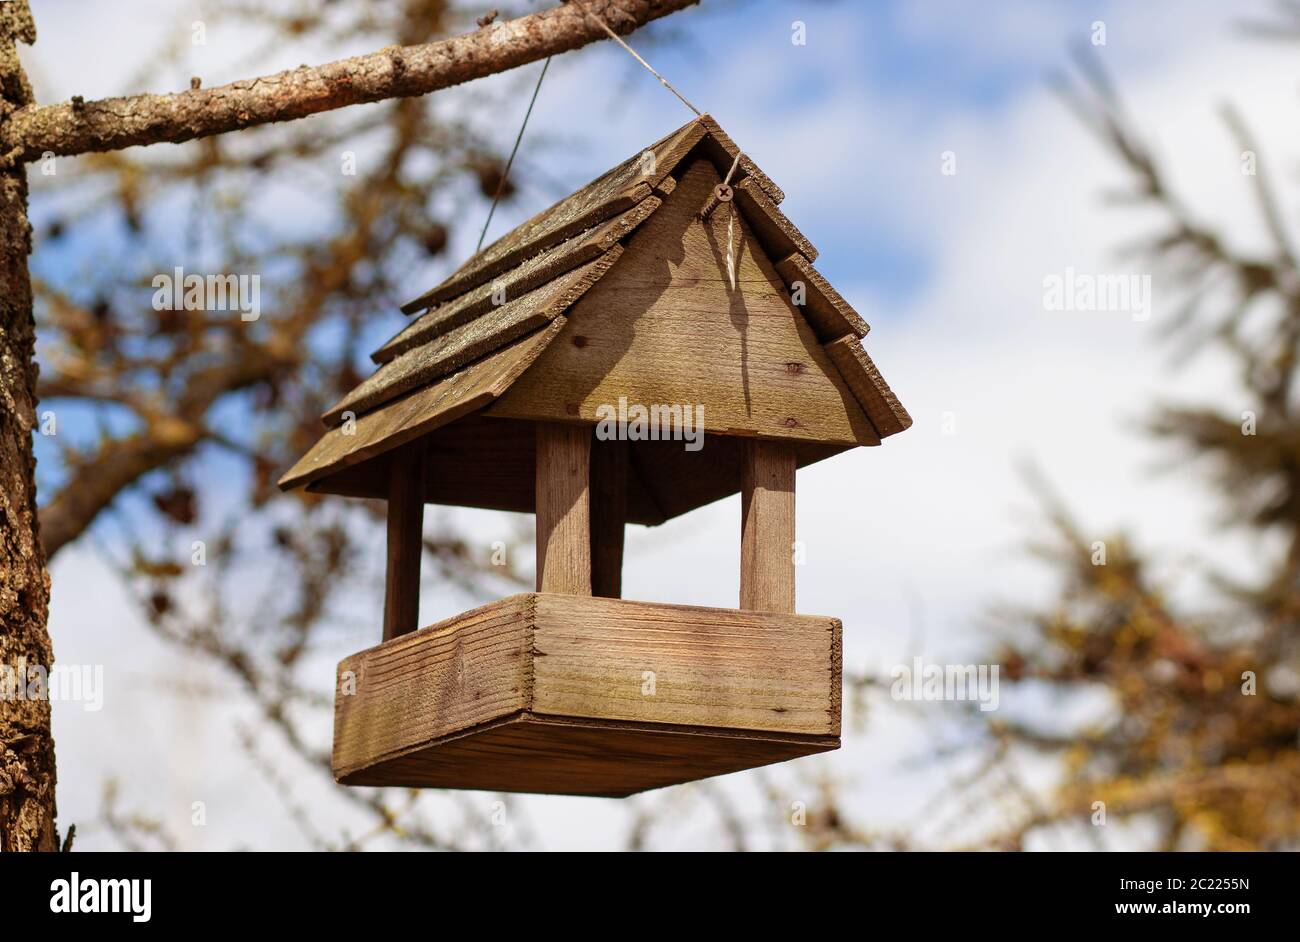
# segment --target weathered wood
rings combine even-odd
[[[703,148],[720,173],[724,174],[731,166],[739,148],[712,116],[707,113],[697,120],[709,134],[703,144]],[[779,186],[766,175],[748,156],[742,154],[737,171],[732,180],[733,184],[747,177],[752,177],[773,204],[781,204],[786,196]]]
[[[549,208],[541,212],[476,255],[442,283],[403,309],[444,302],[463,294],[567,238],[642,201],[653,189],[666,196],[674,187],[670,176],[688,155],[702,151],[725,174],[737,152],[736,145],[707,114],[674,131]],[[748,157],[742,157],[736,179],[751,179],[772,205],[780,203],[785,195]]]
[[[356,419],[354,424],[346,423],[327,432],[277,483],[283,490],[305,485],[342,469],[372,458],[429,431],[483,407],[501,394],[537,357],[562,329],[564,318],[559,318],[547,327],[464,368]]]
[[[629,237],[622,259],[568,312],[565,332],[492,409],[494,415],[545,420],[598,422],[603,408],[616,406],[620,398],[644,406],[704,406],[704,428],[712,433],[794,439],[844,445],[876,444],[876,433],[789,296],[779,277],[740,216],[732,230],[738,289],[732,291],[726,269],[728,222],[720,212],[701,222],[696,213],[720,177],[710,162],[699,158],[686,169],[666,203]]]
[[[839,749],[839,738],[804,736],[545,717],[523,712],[420,749],[416,749],[347,774],[336,773],[336,780],[345,785],[453,789],[619,798],[651,790]]]
[[[664,176],[654,188],[654,194],[661,202],[668,197],[672,193],[676,186],[676,179],[671,176]]]
[[[777,207],[763,191],[757,180],[749,177],[734,185],[734,202],[749,223],[770,259],[783,259],[796,252],[813,262],[817,257],[817,250],[802,233]]]
[[[528,293],[490,309],[473,320],[404,353],[387,363],[355,388],[321,417],[328,426],[338,425],[345,411],[361,415],[420,385],[427,385],[440,377],[506,345],[524,335],[533,332],[561,315],[607,271],[623,250],[617,245],[604,255]]]
[[[825,344],[825,349],[881,438],[898,433],[911,426],[912,419],[890,388],[859,341],[850,336]]]
[[[501,419],[476,412],[427,433],[425,503],[527,513],[535,513],[535,424],[528,420]],[[714,435],[702,452],[685,452],[679,443],[657,441],[629,443],[629,473],[627,477],[627,523],[653,526],[740,492],[740,450],[746,440]],[[384,500],[387,493],[387,472],[382,459],[346,467],[307,485],[312,493]],[[791,442],[799,469],[843,452],[848,446],[824,445],[814,442]]]
[[[592,227],[554,246],[525,259],[521,263],[496,277],[427,311],[401,331],[372,355],[376,362],[385,362],[398,352],[430,336],[435,336],[471,319],[496,303],[493,295],[503,289],[509,298],[515,297],[605,253],[633,230],[662,204],[660,196],[647,196],[630,209],[609,220]],[[410,314],[429,308],[433,291],[427,293],[401,307],[402,312]]]
[[[535,422],[495,418],[478,413],[466,416],[427,434],[425,504],[459,506],[533,514],[535,510]],[[308,485],[309,492],[365,498],[384,499],[387,493],[387,476],[382,459],[348,467]],[[665,515],[641,478],[634,474],[628,477],[627,505],[629,523],[655,525],[665,522]],[[739,490],[733,469],[731,488],[699,498],[701,502],[690,507],[676,499],[673,504],[678,514]],[[688,488],[683,496],[694,499],[700,492]],[[824,452],[809,460],[819,460],[832,452]]]
[[[345,784],[478,789],[617,796],[838,748],[840,731],[841,627],[837,619],[544,594],[508,598],[352,656],[340,663],[333,759],[334,776]]]
[[[418,627],[424,500],[425,466],[423,440],[416,439],[389,454],[389,482],[387,506],[387,558],[383,634],[383,639],[388,640],[413,631]]]
[[[534,665],[532,711],[539,714],[817,735],[838,735],[838,716],[831,716],[827,703],[837,670],[833,663],[838,622],[830,619],[793,615],[775,617],[735,610],[541,594],[536,598],[534,648],[537,655]]]
[[[634,443],[631,449],[632,482],[644,482],[664,519],[671,519],[720,499],[739,493],[741,486],[741,452],[748,439],[715,435],[707,438],[707,446],[699,452],[685,452],[679,443],[658,441]],[[798,466],[802,467],[842,452],[847,446],[824,445],[812,442],[788,442],[796,454]],[[633,522],[645,522],[634,517]]]
[[[591,447],[591,566],[592,595],[600,597],[617,598],[621,597],[621,580],[624,552],[625,527],[628,515],[629,463],[629,443],[625,441],[595,439]]]
[[[529,258],[558,244],[615,215],[630,209],[651,196],[653,188],[643,181],[618,178],[614,182],[627,184],[627,188],[610,193],[601,190],[601,198],[568,206],[557,205],[503,238],[503,244],[495,243],[472,258],[446,281],[420,297],[422,304],[441,304],[489,283],[491,279],[521,264]]]
[[[800,308],[822,344],[846,336],[865,337],[870,330],[869,326],[851,306],[802,255],[795,253],[775,263],[775,269],[792,292],[797,284],[803,286],[804,304]]]
[[[795,488],[796,460],[793,451],[786,444],[764,441],[747,441],[742,452],[741,484],[742,510],[740,608],[754,611],[795,612],[795,575],[793,557],[795,534]]]
[[[816,252],[775,206],[784,195],[744,156],[735,169],[732,209],[701,222],[697,212],[739,151],[710,117],[705,116],[677,130],[496,243],[419,303],[442,303],[415,320],[375,354],[387,364],[325,414],[353,435],[327,433],[281,481],[282,488],[304,485],[317,492],[364,496],[383,495],[387,480],[370,460],[403,442],[479,413],[490,420],[595,424],[620,401],[681,419],[703,406],[703,428],[715,442],[704,458],[681,441],[637,441],[630,450],[627,522],[656,524],[739,489],[739,439],[756,438],[794,443],[799,466],[856,445],[874,445],[912,422],[856,340],[869,327],[807,260]],[[427,490],[453,503],[501,509],[536,509],[532,449],[483,442],[467,450],[459,437]],[[806,288],[805,304],[794,306],[787,285],[800,280]],[[506,303],[492,307],[492,277],[508,288]]]
[[[530,702],[528,689],[531,672],[531,617],[523,614],[532,607],[531,597],[525,595],[494,602],[419,631],[402,636],[344,659],[338,664],[332,766],[340,780],[355,771],[392,758],[413,747],[525,709]]]
[[[421,304],[440,303],[464,294],[537,254],[619,213],[624,212],[647,198],[704,133],[692,123],[674,132],[610,170],[577,191],[536,215],[471,258],[447,279],[419,299]],[[648,150],[655,158],[649,161],[644,155]]]
[[[590,478],[591,430],[589,426],[541,422],[537,427],[536,462],[536,583],[539,591],[587,595],[592,593],[592,573],[590,515]]]

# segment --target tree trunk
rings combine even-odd
[[[34,333],[31,284],[27,266],[32,237],[27,214],[27,184],[24,164],[0,170],[0,851],[56,850],[55,761],[48,700],[19,698],[10,688],[13,680],[35,666],[52,667],[52,648],[47,630],[49,582],[37,528],[32,434],[36,424]],[[14,109],[31,103],[31,92],[17,57],[16,43],[34,43],[35,35],[27,0],[13,0],[0,4],[0,126]]]

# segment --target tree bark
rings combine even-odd
[[[52,648],[47,630],[49,582],[36,509],[35,462],[31,437],[37,424],[35,334],[28,259],[31,249],[25,164],[48,153],[70,155],[165,142],[177,143],[263,124],[295,119],[354,104],[421,95],[568,51],[607,37],[593,13],[622,34],[699,0],[580,0],[436,43],[387,49],[313,68],[304,67],[248,81],[166,95],[146,95],[37,107],[17,56],[16,43],[35,43],[35,29],[27,0],[0,0],[0,668],[25,671],[31,666],[53,667]],[[48,700],[0,698],[0,851],[57,850],[54,749]]]
[[[31,230],[27,214],[26,168],[20,164],[0,172],[0,547],[0,670],[25,674],[31,666],[52,667],[52,648],[47,630],[49,582],[38,532],[35,493],[35,462],[31,438],[36,422],[34,343],[35,335],[28,261],[31,247]],[[0,851],[56,850],[55,760],[48,700],[19,698],[5,689],[6,676],[0,676]],[[10,121],[14,109],[30,105],[31,91],[17,57],[16,44],[35,42],[35,30],[26,0],[0,2],[0,130]]]
[[[628,33],[639,26],[698,2],[694,0],[573,0],[569,3],[442,41],[416,46],[395,46],[365,55],[224,85],[164,95],[142,95],[38,107],[31,104],[12,115],[0,138],[0,160],[33,162],[44,154],[71,155],[165,142],[176,143],[268,123],[290,120],[355,104],[420,95],[507,70],[607,38],[593,13],[617,32]]]

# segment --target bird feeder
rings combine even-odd
[[[777,208],[784,195],[707,114],[677,130],[504,236],[402,310],[417,317],[372,355],[380,368],[323,415],[328,431],[280,481],[282,488],[387,500],[387,573],[382,642],[340,662],[332,763],[342,784],[619,796],[836,749],[841,741],[841,621],[795,613],[795,469],[899,432],[911,421],[860,344],[869,327],[815,269],[815,248]],[[426,502],[536,514],[536,591],[504,598],[425,628],[418,625],[422,513]],[[724,609],[633,601],[620,597],[625,525],[655,525],[737,492],[741,494],[740,607]],[[702,417],[702,448],[687,440],[695,416]]]

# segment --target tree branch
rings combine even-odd
[[[72,155],[166,142],[177,143],[249,127],[299,118],[355,104],[418,96],[579,48],[606,36],[592,13],[600,15],[614,30],[626,33],[652,20],[694,4],[699,0],[575,0],[569,3],[438,42],[415,46],[393,46],[370,54],[216,87],[163,95],[141,95],[18,109],[4,126],[0,153],[30,163],[45,154]]]
[[[238,361],[217,365],[194,375],[178,398],[175,414],[158,416],[140,433],[102,443],[91,460],[75,470],[70,478],[39,512],[42,544],[48,560],[81,534],[120,493],[148,473],[192,452],[208,436],[204,416],[222,394],[246,388],[286,365],[259,347],[249,347]]]

